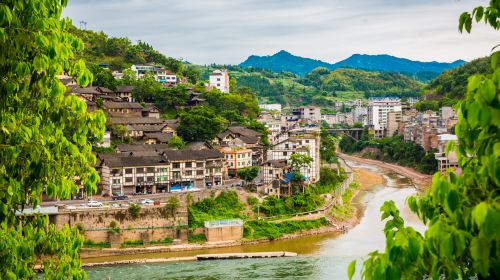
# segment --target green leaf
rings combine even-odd
[[[477,7],[473,10],[473,15],[475,14],[476,23],[477,22],[481,21],[481,20],[483,16],[484,10],[485,9],[481,6]]]
[[[492,103],[496,96],[496,88],[492,80],[489,79],[484,81],[481,87],[481,92],[482,96],[485,100],[488,103]]]
[[[492,69],[496,69],[498,64],[498,60],[500,55],[500,52],[498,51],[494,52],[491,56],[491,67]]]
[[[488,205],[486,202],[482,202],[479,204],[475,206],[472,212],[472,216],[473,220],[478,226],[478,227],[482,227],[481,226],[485,220],[488,213]]]
[[[351,280],[355,273],[356,267],[356,260],[354,260],[349,264],[348,269],[348,276],[349,280]]]
[[[448,194],[447,201],[447,205],[449,209],[453,212],[457,209],[458,209],[459,203],[459,199],[460,199],[457,191],[455,190],[450,190],[450,191]]]

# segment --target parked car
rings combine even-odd
[[[140,202],[140,204],[145,205],[150,205],[154,204],[154,201],[150,199],[142,199],[138,202]]]
[[[97,201],[90,200],[89,202],[88,200],[87,206],[90,207],[101,207],[104,205],[101,202]]]
[[[128,196],[124,195],[115,195],[117,196],[112,196],[112,200],[128,200],[129,198]]]

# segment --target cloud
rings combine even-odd
[[[343,59],[354,53],[379,54],[383,53],[425,61],[452,61],[458,59],[468,60],[488,54],[489,50],[500,41],[498,34],[482,24],[474,25],[472,34],[460,34],[457,27],[459,14],[481,4],[485,5],[488,1],[424,0],[415,1],[405,0],[359,0],[355,1],[325,0],[304,1],[300,0],[203,0],[169,1],[151,0],[96,1],[72,0],[64,13],[77,25],[80,20],[87,21],[87,28],[98,31],[102,30],[113,36],[128,37],[133,41],[144,40],[167,55],[202,64],[217,63],[238,64],[251,54],[268,55],[283,49],[298,55],[333,62]]]

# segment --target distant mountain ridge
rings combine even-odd
[[[358,69],[379,71],[386,72],[394,72],[405,73],[413,75],[422,72],[435,73],[435,76],[447,70],[463,65],[466,61],[458,60],[450,63],[442,62],[423,62],[406,59],[384,54],[378,55],[355,54],[346,59],[333,64],[318,60],[296,56],[286,51],[282,50],[275,54],[270,56],[260,56],[252,55],[239,65],[245,67],[249,66],[267,69],[276,72],[288,71],[303,76],[318,67],[324,67],[330,70],[334,70],[340,68],[354,68]]]

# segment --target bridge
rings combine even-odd
[[[334,129],[327,129],[330,134],[334,135],[343,134],[348,136],[352,138],[357,141],[358,140],[360,139],[364,130],[364,128],[338,128]]]

